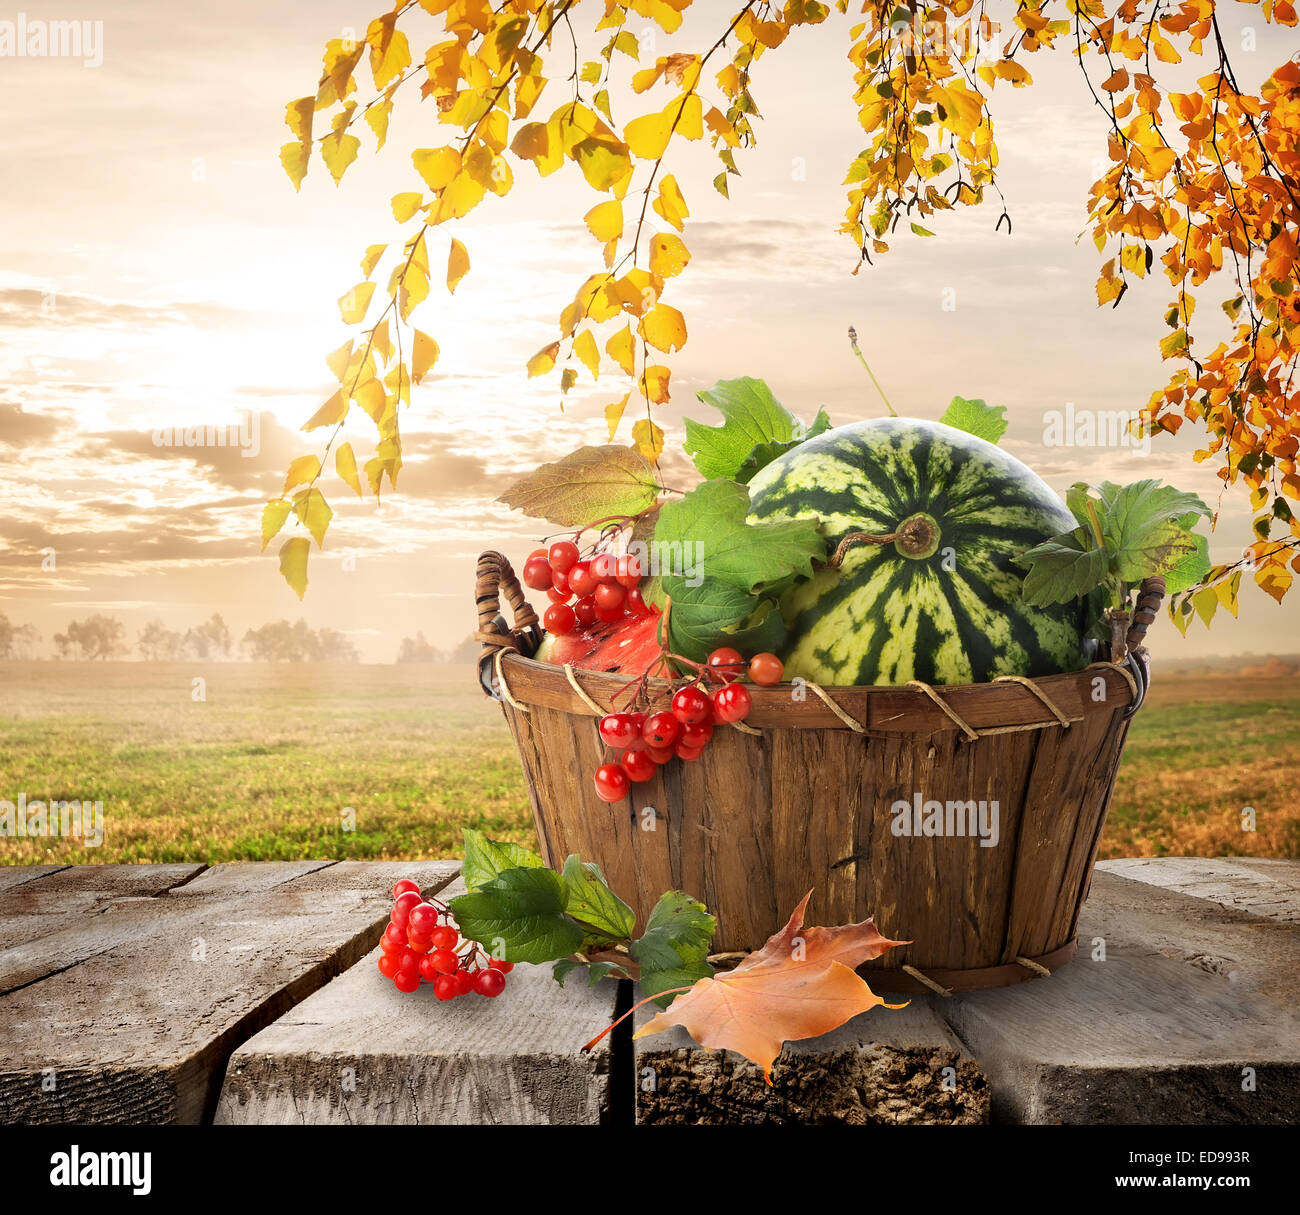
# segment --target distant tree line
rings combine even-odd
[[[482,648],[482,643],[476,640],[473,635],[468,636],[453,649],[446,650],[435,647],[428,642],[421,631],[414,638],[408,637],[402,639],[396,661],[398,663],[424,663],[428,664],[473,663],[477,658]]]

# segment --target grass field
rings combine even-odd
[[[393,859],[456,855],[463,825],[528,845],[534,838],[521,772],[499,709],[477,694],[471,667],[206,665],[206,701],[192,700],[192,665],[0,663],[0,800],[88,800],[104,802],[104,845],[90,849],[74,838],[0,838],[0,863],[270,860],[319,857]],[[1223,678],[1169,678],[1158,682],[1132,730],[1102,848],[1104,855],[1300,855],[1300,684],[1289,677],[1240,682]],[[1257,831],[1242,832],[1241,811],[1248,806],[1256,811]]]

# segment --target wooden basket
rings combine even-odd
[[[499,699],[521,755],[543,857],[555,868],[572,852],[601,865],[612,888],[636,909],[640,925],[663,891],[681,889],[704,901],[718,921],[713,947],[721,953],[759,948],[811,888],[810,923],[835,925],[873,916],[884,935],[910,942],[862,968],[873,988],[897,992],[940,992],[1005,985],[1048,974],[1074,956],[1077,927],[1131,716],[1146,693],[1147,663],[1140,643],[1164,592],[1162,579],[1144,585],[1124,662],[1097,663],[1073,674],[963,686],[821,687],[811,684],[752,689],[753,709],[741,728],[719,726],[698,761],[667,763],[623,803],[609,805],[596,797],[591,774],[607,757],[596,724],[628,677],[568,668],[531,660],[542,634],[506,558],[490,551],[479,558],[477,588],[482,686]],[[998,842],[984,846],[976,835],[898,835],[895,826],[917,825],[897,807],[927,803],[977,802],[997,803]],[[650,683],[652,704],[666,704],[670,683]],[[501,595],[511,606],[513,629],[498,612]],[[965,806],[946,826],[972,825]]]

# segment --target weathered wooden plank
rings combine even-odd
[[[872,1010],[819,1039],[788,1043],[773,1068],[773,1086],[767,1087],[759,1067],[727,1051],[705,1052],[680,1028],[635,1041],[638,1122],[646,1124],[972,1124],[988,1122],[991,1090],[977,1063],[935,1012],[928,997],[919,997],[901,1011]],[[636,1013],[638,1028],[656,1012],[653,1004]]]
[[[1081,917],[1079,957],[1051,977],[1014,988],[964,994],[942,1004],[942,1013],[983,1066],[993,1085],[995,1119],[1022,1122],[1119,1123],[1300,1123],[1300,1020],[1295,1007],[1296,976],[1300,974],[1300,926],[1235,910],[1210,901],[1098,871]]]
[[[215,1118],[221,1124],[299,1123],[538,1124],[592,1124],[608,1118],[611,1060],[608,1037],[585,1056],[580,1048],[613,1020],[617,985],[609,980],[590,990],[576,975],[563,988],[552,979],[549,966],[515,966],[505,992],[493,1000],[474,995],[440,1003],[427,982],[416,993],[402,994],[377,972],[378,949],[243,1044],[231,1057]]]
[[[220,866],[157,896],[118,899],[99,915],[59,926],[49,935],[0,951],[0,1017],[5,1025],[33,1027],[33,1032],[8,1036],[0,1074],[0,1123],[131,1123],[198,1122],[213,1107],[226,1058],[237,1045],[360,958],[376,943],[391,906],[391,883],[402,875],[440,889],[458,872],[456,862],[379,863],[362,867],[311,862]]]
[[[1189,858],[1124,858],[1101,863],[1098,868],[1121,877],[1209,900],[1263,917],[1300,922],[1300,865],[1293,861],[1261,858]]]
[[[17,886],[68,868],[70,866],[60,865],[27,866],[7,865],[0,865],[0,895]]]

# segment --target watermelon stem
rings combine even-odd
[[[838,570],[850,549],[863,544],[882,546],[892,543],[897,544],[903,555],[914,557],[929,555],[937,544],[936,530],[926,516],[918,514],[911,517],[895,532],[884,534],[871,534],[863,532],[853,532],[843,536],[827,565]]]

